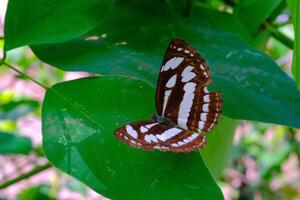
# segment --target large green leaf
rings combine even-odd
[[[300,100],[300,95],[297,91],[294,82],[267,56],[246,44],[234,33],[223,32],[225,30],[233,32],[233,19],[231,15],[223,14],[222,19],[216,23],[212,17],[208,17],[208,13],[214,13],[206,9],[196,7],[190,18],[179,18],[168,12],[168,7],[163,5],[161,7],[166,10],[163,14],[148,17],[155,9],[159,14],[160,8],[155,7],[147,10],[136,9],[125,4],[114,8],[115,12],[111,11],[109,15],[103,21],[102,25],[84,36],[67,42],[48,45],[33,46],[33,49],[37,56],[46,62],[65,70],[78,70],[104,74],[124,74],[139,77],[155,85],[163,53],[171,38],[178,37],[184,38],[201,52],[208,62],[211,68],[213,80],[217,89],[221,91],[224,101],[224,114],[232,118],[253,120],[287,125],[300,128],[300,108],[297,104]],[[122,31],[118,31],[121,23],[123,25]],[[220,12],[215,18],[221,18]],[[227,22],[229,27],[224,26]]]
[[[128,146],[117,140],[113,135],[114,130],[128,122],[144,119],[149,119],[155,111],[154,104],[154,90],[152,86],[142,81],[123,77],[96,77],[77,80],[56,85],[48,90],[45,97],[42,110],[43,140],[44,151],[50,162],[60,169],[77,178],[98,192],[112,199],[197,199],[205,200],[214,199],[223,199],[221,192],[203,162],[199,153],[181,154],[154,152],[146,152]]]
[[[14,134],[0,132],[0,154],[28,154],[32,149],[32,144],[30,139],[26,137],[21,136]]]
[[[87,1],[83,0],[66,0],[62,1],[58,0],[33,0],[29,1],[23,0],[11,0],[8,4],[5,21],[5,49],[8,50],[24,45],[56,42],[70,39],[83,34],[95,27],[99,22],[113,2],[109,0],[91,0]]]
[[[287,3],[292,15],[292,19],[294,27],[295,40],[294,44],[293,61],[292,70],[297,82],[297,87],[300,92],[300,58],[299,53],[300,55],[300,0],[287,0]]]

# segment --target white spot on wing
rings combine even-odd
[[[207,113],[201,113],[200,118],[201,121],[207,121]]]
[[[151,124],[150,124],[143,126],[140,127],[140,132],[145,133],[152,127],[156,125],[157,124],[159,123],[153,123]]]
[[[137,138],[137,134],[138,135],[136,131],[134,130],[132,126],[128,125],[126,125],[126,130],[129,135],[134,138]]]
[[[177,128],[172,128],[170,129],[169,129],[165,131],[161,134],[156,136],[159,140],[164,141],[165,141],[179,134],[182,130]]]
[[[184,94],[183,99],[180,104],[178,118],[179,119],[178,122],[179,127],[186,129],[187,129],[187,122],[191,108],[193,103],[194,95],[195,97],[194,90],[195,92],[196,83],[193,83],[189,82],[184,85]]]
[[[145,135],[145,138],[146,142],[150,143],[154,142],[157,143],[158,141],[156,137],[152,134],[148,135]]]
[[[144,126],[149,129],[158,124],[159,123],[154,123],[150,124]]]
[[[209,95],[205,95],[203,98],[204,102],[210,102],[210,96]]]
[[[152,135],[149,135],[150,140],[154,142],[158,142],[157,137],[155,135],[151,134]]]
[[[177,75],[176,74],[174,75],[170,78],[166,84],[166,87],[171,88],[175,86]]]
[[[190,66],[188,66],[183,70],[182,75],[182,82],[187,82],[194,78],[196,75],[196,74],[192,72],[192,71],[194,67]]]
[[[164,95],[163,110],[162,114],[164,117],[164,114],[168,100],[172,90],[166,90]]]
[[[178,67],[184,59],[185,58],[179,57],[175,57],[171,59],[166,62],[164,66],[163,64],[161,71],[168,71],[170,69],[174,69]]]
[[[205,69],[203,65],[204,64],[200,64],[200,68],[203,70],[205,70]]]
[[[192,142],[187,138],[182,141],[186,143]]]
[[[144,133],[148,131],[148,130],[145,126],[141,126],[140,128],[140,132]]]
[[[204,124],[206,124],[202,121],[199,121],[198,128],[199,129],[203,130],[204,128]]]
[[[187,138],[192,141],[193,140],[197,138],[198,136],[199,135],[195,133],[193,134],[192,135]]]
[[[207,88],[208,87],[204,87],[204,93],[209,93],[209,92]]]
[[[157,138],[162,141],[163,141],[167,140],[165,136],[165,135],[160,134],[162,135],[157,135]]]
[[[208,106],[209,108],[209,104],[207,102],[205,105],[204,103],[202,109],[204,112],[208,112],[209,111]]]
[[[144,139],[145,139],[146,142],[151,143],[151,141],[149,135],[145,135]]]

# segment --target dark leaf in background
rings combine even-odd
[[[9,50],[23,45],[47,43],[63,41],[70,39],[83,34],[95,27],[106,13],[113,2],[109,0],[91,0],[87,1],[83,0],[66,0],[62,1],[58,0],[32,0],[29,2],[25,0],[15,0],[9,1],[6,14],[5,27],[5,50]]]
[[[285,2],[284,0],[263,0],[265,1],[257,0],[244,0],[239,3],[237,9],[234,11],[237,16],[248,30],[253,33],[257,31],[255,30],[268,19],[276,10],[280,5],[281,4]]]
[[[32,149],[32,144],[30,139],[26,137],[20,136],[16,134],[15,134],[0,132],[0,154],[22,154],[27,155]]]
[[[3,120],[15,120],[26,115],[31,112],[32,112],[39,107],[39,102],[34,100],[22,100],[18,101],[11,101],[8,103],[4,104],[0,106],[0,119]]]

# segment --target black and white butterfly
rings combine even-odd
[[[219,92],[209,92],[207,86],[212,82],[208,66],[206,62],[196,50],[182,40],[178,39],[174,39],[170,43],[165,54],[160,71],[156,91],[156,105],[157,113],[151,120],[139,121],[127,124],[116,131],[115,136],[123,142],[131,146],[145,150],[150,150],[157,149],[162,151],[183,152],[191,152],[203,147],[205,144],[205,133],[211,130],[217,123],[222,111],[221,110],[222,100]]]

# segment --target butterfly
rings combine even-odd
[[[201,148],[206,144],[205,133],[211,130],[216,125],[221,114],[222,99],[220,92],[209,92],[207,86],[212,83],[208,64],[196,50],[181,39],[173,39],[168,46],[160,69],[156,91],[156,104],[157,114],[153,116],[151,120],[146,120],[134,122],[127,124],[115,131],[116,138],[125,143],[133,147],[139,148],[147,151],[157,149],[161,151],[182,152],[188,152],[195,151]]]

